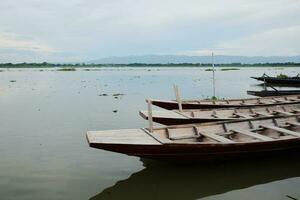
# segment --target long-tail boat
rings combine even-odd
[[[255,119],[235,121],[187,125],[183,125],[160,127],[153,127],[137,129],[112,130],[100,131],[91,131],[87,132],[87,139],[90,147],[116,152],[139,157],[155,159],[182,161],[197,161],[218,160],[245,157],[258,156],[283,153],[296,152],[300,151],[300,127],[299,116],[272,117],[261,119]]]
[[[286,77],[282,75],[281,77],[279,74],[279,77],[271,77],[265,74],[262,75],[264,76],[258,77],[250,77],[257,80],[262,81],[266,83],[274,84],[295,85],[300,85],[300,78],[299,73],[297,76],[293,77]]]
[[[300,90],[263,90],[259,91],[247,91],[247,94],[260,97],[274,96],[291,95],[300,95]]]
[[[277,116],[289,116],[296,115],[300,114],[300,104],[289,104],[287,105],[266,106],[262,106],[247,108],[233,108],[201,110],[202,109],[182,110],[183,111],[175,110],[157,110],[152,111],[152,118],[153,122],[155,122],[166,125],[186,124],[197,123],[220,121],[234,120],[245,119],[259,118]],[[147,120],[148,120],[148,111],[139,111],[140,116]]]
[[[278,105],[289,104],[300,103],[300,95],[290,95],[286,96],[277,96],[258,98],[239,99],[221,100],[184,100],[180,101],[174,100],[167,101],[163,100],[151,100],[152,104],[162,108],[169,109],[167,110],[179,109],[181,105],[182,110],[183,109],[200,109],[219,108],[242,107],[264,106],[271,105]]]

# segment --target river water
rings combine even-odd
[[[89,148],[84,134],[89,130],[98,130],[145,127],[148,123],[139,117],[138,110],[146,109],[145,98],[160,99],[174,99],[173,84],[178,84],[183,99],[207,98],[212,96],[212,73],[202,68],[117,68],[79,69],[75,71],[58,71],[54,69],[4,69],[0,73],[0,199],[8,200],[13,199],[31,200],[36,199],[172,199],[259,199],[270,200],[300,198],[300,160],[292,157],[258,160],[250,160],[194,165],[186,165],[155,163],[146,163],[135,157]],[[248,97],[246,90],[260,90],[263,88],[250,76],[259,76],[265,73],[271,75],[282,74],[295,75],[300,72],[299,68],[241,68],[241,70],[216,72],[216,95],[220,98],[233,98]]]

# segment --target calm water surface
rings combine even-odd
[[[146,122],[138,116],[138,110],[146,108],[145,98],[174,99],[172,86],[175,82],[180,87],[182,98],[204,98],[212,96],[211,73],[203,69],[191,68],[157,68],[153,69],[143,68],[135,69],[131,68],[117,69],[106,68],[95,71],[86,71],[82,69],[72,72],[64,72],[51,69],[27,69],[5,70],[0,73],[0,199],[8,200],[13,199],[31,200],[36,199],[221,199],[267,199],[273,200],[290,199],[287,195],[300,199],[300,159],[294,158],[285,158],[245,161],[241,161],[184,166],[156,163],[144,163],[138,158],[89,148],[85,138],[86,131],[91,130],[134,128],[146,126]],[[258,76],[267,73],[271,75],[282,73],[294,75],[300,72],[298,68],[245,68],[235,71],[216,71],[217,97],[232,98],[249,97],[245,91],[251,89],[263,89],[249,76]],[[117,93],[125,94],[116,99],[112,95]],[[105,93],[109,96],[100,96]]]

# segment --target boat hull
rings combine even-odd
[[[247,91],[247,94],[260,97],[276,96],[289,95],[296,95],[300,94],[300,90],[291,90],[275,91],[267,91],[264,90],[260,91]]]
[[[265,81],[267,83],[276,84],[293,85],[300,85],[300,78],[284,78],[268,77],[251,77],[253,78],[260,81]]]
[[[255,106],[257,107],[262,106],[266,106],[266,104],[257,104],[253,105],[241,104],[207,104],[203,103],[198,104],[185,102],[181,102],[183,103],[181,104],[183,109],[210,109],[229,108],[247,108]],[[152,105],[153,105],[169,110],[178,110],[179,108],[178,103],[174,101],[155,100],[151,100]],[[292,104],[299,103],[297,102],[278,102],[275,104],[268,104],[271,105],[281,105]]]
[[[296,152],[300,152],[300,138],[294,138],[296,139],[282,140],[270,142],[249,143],[229,144],[221,144],[223,145],[215,144],[180,144],[146,145],[136,145],[116,144],[118,145],[110,144],[90,144],[90,147],[120,153],[126,154],[130,156],[135,156],[143,158],[158,160],[173,161],[186,161],[193,162],[214,161],[231,159],[267,156],[279,154],[287,154]]]

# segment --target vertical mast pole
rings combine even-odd
[[[153,125],[152,110],[152,100],[148,99],[147,101],[148,105],[148,116],[149,128],[149,132],[153,132]]]
[[[179,90],[178,86],[174,84],[174,88],[177,104],[178,102],[178,107],[180,112],[182,112],[182,102],[180,97]]]
[[[215,84],[215,73],[214,58],[214,54],[212,51],[212,61],[213,75],[213,97],[215,98],[216,97]]]

